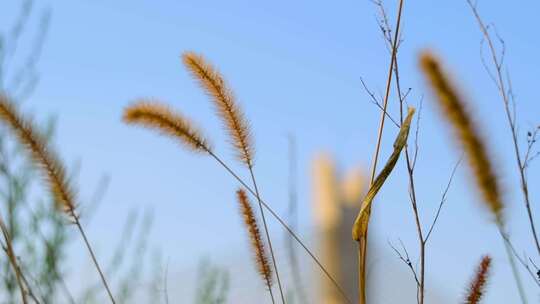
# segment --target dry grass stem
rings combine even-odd
[[[196,152],[208,152],[212,150],[209,142],[195,126],[186,118],[178,112],[174,111],[167,105],[154,101],[143,99],[135,102],[124,110],[123,121],[128,124],[138,125],[159,131],[163,135],[178,139],[188,148]]]
[[[377,143],[375,149],[370,178],[370,187],[372,186],[374,181],[382,139],[384,129],[391,84],[394,67],[396,60],[398,45],[398,41],[400,30],[402,13],[404,0],[400,0],[398,10],[394,34],[394,42],[392,46],[391,59],[388,72],[385,94],[380,121],[377,137]],[[359,304],[365,304],[367,301],[366,286],[366,274],[368,242],[368,237],[369,217],[368,215],[365,233],[366,237],[361,239],[359,242],[359,299]]]

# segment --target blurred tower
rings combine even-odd
[[[334,163],[330,156],[323,154],[317,156],[313,164],[313,197],[316,232],[319,254],[323,263],[343,288],[351,299],[357,298],[358,274],[357,248],[356,243],[352,241],[351,234],[352,225],[360,208],[360,201],[366,189],[364,177],[360,168],[348,171],[343,178],[337,175]],[[331,304],[341,304],[345,302],[334,286],[325,278],[321,277],[319,282],[320,298],[320,303]]]

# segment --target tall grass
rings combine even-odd
[[[19,113],[15,106],[7,97],[0,95],[0,120],[3,124],[7,125],[20,143],[25,146],[36,166],[40,168],[43,174],[46,183],[51,193],[57,203],[58,210],[63,211],[76,226],[81,235],[110,300],[114,304],[115,300],[110,289],[104,274],[99,264],[80,221],[79,216],[76,210],[75,193],[69,182],[63,166],[59,159],[30,120]]]
[[[292,303],[285,296],[286,287],[280,276],[284,264],[277,264],[277,250],[273,247],[267,215],[273,217],[285,231],[305,252],[340,295],[343,302],[353,303],[341,284],[299,236],[263,198],[255,175],[255,138],[248,118],[222,73],[202,55],[194,52],[186,52],[181,55],[184,65],[212,103],[227,135],[235,156],[250,179],[244,179],[214,150],[214,146],[201,129],[185,115],[171,106],[156,99],[139,98],[124,109],[122,120],[126,124],[150,129],[173,140],[191,152],[210,157],[238,183],[236,198],[253,253],[255,268],[267,290],[272,303]],[[369,224],[372,206],[388,178],[397,173],[395,169],[402,153],[406,164],[409,194],[419,243],[418,255],[419,267],[414,266],[406,251],[406,259],[394,248],[397,254],[413,273],[417,289],[417,303],[424,304],[426,291],[426,244],[438,219],[457,166],[453,170],[436,214],[428,230],[424,230],[421,222],[414,175],[418,147],[412,155],[409,148],[414,115],[420,116],[415,107],[405,109],[406,94],[401,90],[398,56],[404,0],[399,0],[395,27],[391,29],[382,1],[374,1],[381,11],[383,19],[381,28],[390,52],[390,58],[384,95],[379,102],[363,82],[364,86],[381,111],[370,175],[368,191],[361,200],[358,213],[352,227],[352,241],[358,244],[358,294],[357,304],[368,303],[367,270]],[[517,262],[530,273],[536,284],[540,285],[529,265],[529,261],[520,258],[510,239],[505,213],[508,208],[497,170],[498,164],[492,161],[493,149],[480,131],[482,123],[477,121],[470,101],[464,98],[439,58],[430,50],[419,54],[419,67],[432,94],[432,100],[440,112],[440,120],[446,122],[463,154],[472,179],[471,187],[479,193],[479,198],[490,215],[503,241],[521,302],[528,303]],[[60,158],[32,120],[22,113],[9,97],[0,94],[0,122],[7,127],[11,136],[22,145],[33,163],[40,171],[59,212],[77,227],[110,301],[117,303],[80,220],[77,193]],[[540,254],[530,201],[528,182],[525,175],[534,139],[529,142],[527,153],[523,156],[518,143],[516,122],[511,107],[513,100],[510,83],[502,74],[502,59],[498,57],[489,33],[473,2],[467,0],[489,46],[496,71],[495,79],[508,120],[520,176],[520,183],[532,236],[535,246]],[[41,302],[25,275],[3,218],[0,215],[0,227],[3,237],[2,245],[17,285],[22,303]],[[492,260],[491,255],[483,257],[466,291],[464,303],[481,303],[491,271]],[[378,169],[387,118],[398,128],[392,151],[382,169]],[[395,83],[399,109],[399,119],[394,119],[389,111],[392,83]],[[258,214],[254,211],[249,195],[256,200]],[[295,279],[299,281],[300,273],[295,268]],[[418,137],[418,122],[415,137]],[[221,293],[217,298],[223,301]],[[291,189],[291,201],[294,195]]]

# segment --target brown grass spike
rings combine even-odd
[[[272,280],[272,271],[264,243],[262,240],[257,221],[250,203],[245,191],[240,188],[237,192],[237,199],[240,205],[240,209],[248,232],[256,259],[256,263],[260,274],[264,280],[267,287],[271,292]]]
[[[479,265],[475,275],[468,289],[466,299],[464,303],[467,304],[475,304],[479,303],[484,293],[485,286],[487,281],[491,264],[491,258],[488,256],[484,256],[481,261]]]
[[[164,135],[178,139],[189,148],[196,152],[210,152],[212,149],[210,143],[194,125],[186,118],[181,114],[172,110],[169,106],[155,101],[141,99],[129,106],[124,110],[123,121],[128,124],[139,125],[148,128],[157,130]]]
[[[249,167],[252,167],[254,150],[248,121],[246,120],[242,111],[237,104],[233,92],[227,85],[221,74],[209,63],[201,55],[191,52],[187,52],[182,55],[184,65],[188,68],[192,75],[211,98],[231,138],[231,142],[237,152],[237,157]]]
[[[12,131],[16,136],[19,141],[29,152],[34,163],[41,168],[44,173],[47,184],[56,203],[58,208],[66,213],[77,227],[81,235],[103,284],[112,303],[115,304],[114,298],[88,239],[83,229],[75,209],[75,195],[71,188],[67,177],[66,172],[59,159],[48,146],[42,135],[36,129],[31,121],[18,113],[15,106],[7,97],[0,95],[0,121],[3,121]]]
[[[254,151],[252,138],[249,124],[245,118],[242,111],[236,102],[232,91],[227,85],[221,74],[209,63],[200,55],[190,52],[185,52],[182,57],[185,65],[191,72],[194,77],[210,97],[216,108],[219,116],[223,122],[230,136],[230,140],[234,147],[238,158],[246,165],[249,170],[255,192],[258,202],[265,234],[268,244],[281,297],[283,303],[285,303],[285,299],[276,260],[263,209],[260,195],[256,181],[253,168],[253,157]]]
[[[502,211],[503,207],[502,198],[499,182],[489,158],[487,149],[485,143],[477,131],[470,114],[468,113],[466,104],[458,94],[441,65],[438,59],[430,52],[424,51],[420,57],[420,63],[422,70],[437,98],[439,107],[445,117],[453,127],[457,138],[463,147],[470,166],[479,189],[488,208],[493,213],[498,224],[503,224]]]
[[[248,185],[217,155],[211,151],[207,151],[209,155],[221,165],[227,172],[253,195],[258,200],[260,209],[264,206],[279,223],[292,237],[303,248],[332,283],[343,297],[347,303],[352,303],[342,289],[335,279],[324,267],[313,253],[298,236],[272,208],[261,199],[257,191],[253,189]],[[183,143],[185,139],[181,133],[186,133],[183,128],[178,128],[178,125],[186,125],[177,123],[178,116],[170,115],[172,112],[167,111],[167,115],[150,115],[144,119],[137,115],[132,116],[127,112],[133,107],[129,106],[123,116],[131,116],[129,117],[124,117],[124,121],[129,124],[137,124],[161,131],[162,133],[175,139],[179,136]],[[204,148],[200,140],[194,143],[196,147]],[[193,143],[188,143],[189,148],[193,148]],[[276,276],[279,285],[279,278],[277,270]],[[270,241],[268,246],[272,254]],[[274,261],[273,265],[276,270],[276,264]],[[206,149],[211,149],[207,145]],[[195,138],[191,136],[190,140]],[[134,118],[139,117],[138,120]],[[265,214],[261,212],[262,216]],[[152,104],[155,105],[154,101]]]
[[[48,146],[43,137],[33,126],[31,121],[21,116],[17,111],[15,107],[5,96],[0,96],[0,118],[14,133],[30,153],[34,163],[42,168],[48,185],[54,198],[60,209],[72,216],[74,215],[75,207],[75,196],[69,183],[64,169],[59,160]]]

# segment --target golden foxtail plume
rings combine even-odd
[[[466,104],[459,95],[446,74],[437,58],[431,52],[423,52],[420,57],[420,64],[425,76],[429,83],[437,98],[439,107],[444,116],[452,126],[458,140],[463,147],[479,189],[485,202],[490,210],[495,216],[496,221],[501,225],[503,220],[502,216],[503,202],[499,182],[489,158],[485,143],[477,131],[470,114],[467,110]]]
[[[14,104],[4,96],[0,96],[0,120],[4,122],[13,132],[30,153],[34,163],[42,169],[48,185],[58,207],[70,215],[75,216],[75,196],[69,184],[65,170],[58,158],[47,144],[42,135],[35,128],[32,121],[22,116],[17,110]]]
[[[123,121],[128,124],[140,125],[149,128],[158,130],[162,134],[178,139],[193,151],[200,152],[211,152],[211,146],[206,138],[202,136],[200,131],[197,130],[189,120],[179,113],[174,111],[166,105],[154,101],[144,100],[140,100],[129,106],[124,110]]]
[[[187,52],[182,55],[184,65],[188,68],[192,75],[211,98],[231,138],[232,143],[237,152],[237,157],[249,167],[253,165],[253,155],[254,151],[252,141],[249,124],[235,100],[233,92],[227,85],[221,74],[209,63],[201,55],[191,52]]]
[[[488,256],[484,256],[481,261],[475,274],[474,278],[471,283],[467,291],[467,296],[464,304],[475,304],[479,303],[484,293],[485,286],[488,278],[489,271],[491,264],[491,258]]]
[[[58,208],[64,211],[72,220],[80,232],[84,242],[85,243],[95,266],[112,303],[115,304],[114,298],[91,246],[83,229],[75,209],[75,195],[70,186],[68,180],[65,170],[58,158],[50,148],[43,137],[37,130],[32,121],[22,116],[7,97],[0,95],[0,120],[8,126],[16,136],[19,141],[29,152],[34,163],[41,168],[44,173],[49,188]]]
[[[254,253],[255,253],[257,266],[260,274],[263,278],[269,290],[271,290],[272,280],[272,271],[269,260],[267,256],[265,246],[262,240],[256,218],[250,203],[244,190],[240,189],[237,192],[237,199],[240,205],[240,209],[250,238]]]

